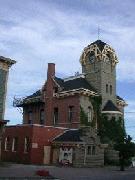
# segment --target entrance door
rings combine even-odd
[[[50,164],[50,158],[51,146],[44,146],[44,154],[43,163],[46,164]]]
[[[62,165],[67,164],[72,164],[72,160],[73,148],[71,147],[61,147],[60,150],[59,159],[59,163],[64,164]]]

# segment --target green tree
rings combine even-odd
[[[135,156],[135,143],[132,142],[132,139],[129,135],[127,136],[123,139],[124,140],[118,143],[119,142],[117,142],[114,147],[115,149],[119,151],[119,155],[120,159],[119,162],[120,160],[120,170],[123,171],[125,170],[125,166],[130,165],[131,163],[131,157]]]

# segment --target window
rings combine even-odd
[[[110,85],[110,94],[112,94],[112,85]]]
[[[44,114],[44,110],[42,108],[40,111],[40,124],[44,124],[44,118],[45,118]]]
[[[5,139],[5,151],[11,150],[10,149],[10,139],[11,138],[7,137]]]
[[[54,108],[54,125],[58,123],[58,108]]]
[[[73,118],[73,114],[74,106],[69,106],[68,113],[68,121],[71,122]]]
[[[93,145],[89,146],[87,146],[87,155],[95,155],[95,146]]]
[[[24,151],[25,153],[29,152],[30,148],[30,142],[29,137],[25,137],[24,142]]]
[[[18,138],[16,136],[14,139],[13,137],[12,146],[12,151],[15,151],[13,152],[17,151],[18,145]]]
[[[88,107],[88,122],[91,122],[92,120],[92,111],[91,107]]]
[[[108,93],[108,84],[106,84],[106,93]]]
[[[33,115],[31,110],[30,112],[29,110],[28,115],[28,124],[32,124]]]

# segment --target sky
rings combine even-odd
[[[81,73],[81,67],[79,60],[81,54],[84,48],[89,44],[98,39],[98,25],[100,28],[100,33],[99,38],[114,48],[119,60],[117,67],[117,94],[124,98],[129,105],[125,108],[125,122],[127,133],[131,135],[134,141],[135,139],[135,59],[135,55],[134,51],[135,43],[135,15],[134,11],[135,7],[135,0],[79,0],[11,0],[0,0],[0,55],[3,56],[8,57],[17,61],[15,65],[11,67],[9,76],[7,97],[6,106],[5,119],[9,119],[11,124],[20,124],[22,121],[22,115],[19,109],[13,107],[13,101],[14,97],[20,98],[21,97],[26,97],[42,87],[46,79],[47,65],[50,61],[56,63],[56,75],[60,77],[65,77],[73,75],[78,71]]]

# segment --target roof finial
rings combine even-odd
[[[100,26],[98,24],[98,39],[99,41],[100,33]]]

